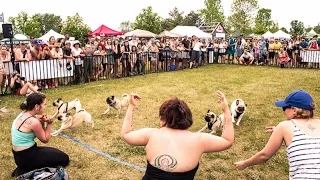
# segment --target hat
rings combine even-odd
[[[81,43],[77,40],[75,41],[74,42],[73,46],[75,46],[77,44],[81,45]]]
[[[41,45],[41,40],[40,40],[37,39],[32,42],[36,45]]]
[[[313,103],[314,102],[312,98],[306,91],[301,90],[297,90],[292,92],[284,99],[286,100],[276,101],[275,104],[278,107],[286,107],[290,106],[300,108],[306,110],[314,110]]]

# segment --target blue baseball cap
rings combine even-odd
[[[314,106],[312,105],[314,101],[313,100],[309,93],[305,92],[307,91],[299,90],[298,90],[291,92],[285,99],[285,100],[276,101],[275,104],[278,107],[295,107],[300,108],[306,110],[314,110]]]

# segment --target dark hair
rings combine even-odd
[[[193,123],[191,110],[190,109],[186,103],[182,100],[180,100],[176,97],[173,97],[168,100],[164,102],[161,106],[159,110],[159,115],[161,120],[165,122],[165,126],[169,128],[176,129],[184,130],[189,128]]]
[[[44,101],[46,97],[44,94],[37,93],[33,93],[31,94],[27,97],[27,98],[25,102],[20,105],[20,109],[23,110],[30,111],[34,109],[35,105],[41,105]]]

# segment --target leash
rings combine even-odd
[[[146,171],[146,168],[141,167],[137,165],[124,161],[118,158],[114,157],[107,153],[103,152],[88,145],[72,137],[62,133],[60,133],[61,135],[67,139],[68,139],[76,143],[90,151],[94,152],[103,156],[107,158],[120,164],[122,164],[135,169],[139,171],[144,172]]]

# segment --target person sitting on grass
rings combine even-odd
[[[46,143],[50,140],[50,134],[52,130],[52,120],[50,117],[46,117],[42,116],[45,112],[46,106],[46,96],[42,94],[38,93],[34,93],[27,97],[26,101],[20,105],[20,109],[23,110],[12,123],[11,133],[12,141],[12,151],[17,168],[12,172],[12,177],[15,177],[30,171],[46,167],[52,167],[61,166],[66,167],[69,163],[69,159],[68,155],[61,151],[57,149],[50,147],[38,147],[34,139],[38,138],[41,142]],[[47,124],[45,128],[45,123]]]
[[[244,53],[240,56],[239,61],[240,59],[241,64],[247,64],[245,65],[252,64],[253,64],[254,60],[254,56],[249,53],[247,49],[244,49]]]
[[[25,82],[23,77],[21,77],[19,73],[15,72],[11,78],[10,87],[13,94],[20,95],[24,95],[28,96],[33,93],[38,93],[38,88],[37,86],[33,86],[31,83],[27,82]]]
[[[230,148],[234,141],[234,131],[231,116],[226,97],[222,92],[218,91],[217,95],[220,101],[222,110],[226,119],[225,129],[224,129],[221,137],[205,133],[192,132],[188,130],[193,123],[192,114],[191,110],[185,102],[175,97],[164,102],[159,109],[160,124],[161,128],[144,128],[137,130],[133,130],[132,126],[133,116],[133,112],[136,105],[136,101],[142,99],[139,95],[132,93],[130,96],[129,105],[126,113],[121,132],[121,138],[128,144],[136,146],[145,146],[147,159],[147,168],[144,176],[141,180],[152,180],[156,179],[167,180],[174,179],[193,180],[199,166],[200,159],[203,153],[217,152],[225,150]]]
[[[286,120],[281,122],[274,128],[272,127],[267,129],[267,132],[272,132],[271,136],[265,148],[247,160],[241,161],[234,163],[237,168],[241,170],[251,166],[263,163],[269,160],[280,148],[283,142],[285,142],[287,154],[289,162],[289,170],[290,180],[295,179],[320,179],[320,165],[319,161],[320,157],[320,151],[319,147],[320,141],[320,120],[313,118],[315,107],[313,99],[306,91],[298,90],[290,93],[285,100],[276,102],[275,105],[282,108],[285,114]]]

